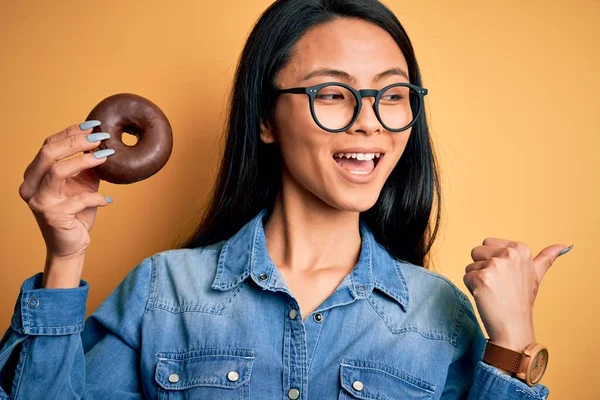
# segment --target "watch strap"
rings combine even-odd
[[[488,340],[486,346],[484,354],[483,361],[492,366],[514,373],[518,373],[523,355],[524,354],[496,345]]]

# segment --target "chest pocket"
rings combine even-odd
[[[425,399],[433,399],[435,391],[434,386],[422,380],[400,371],[388,365],[373,361],[364,361],[343,359],[340,365],[340,369],[341,389],[339,395],[339,400],[370,399],[384,400]]]
[[[249,399],[249,388],[252,368],[254,360],[254,354],[252,350],[230,349],[204,349],[185,353],[159,353],[155,376],[156,381],[158,385],[159,399],[164,400],[203,399],[236,400]]]

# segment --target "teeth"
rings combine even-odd
[[[335,158],[340,158],[344,157],[348,159],[353,158],[359,160],[368,160],[366,161],[372,160],[375,158],[380,158],[380,157],[382,153],[339,153],[335,154]]]

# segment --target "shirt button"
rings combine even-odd
[[[179,382],[180,378],[178,374],[174,373],[172,374],[170,374],[168,378],[169,382],[174,384],[178,382]]]
[[[366,290],[365,286],[361,285],[359,285],[358,287],[357,285],[357,290],[360,292],[364,292]]]
[[[361,391],[364,389],[364,384],[360,381],[354,381],[352,385],[352,386],[355,390],[360,392]]]
[[[39,305],[39,300],[37,298],[33,297],[34,298],[30,298],[27,303],[28,307],[33,308],[37,308]]]
[[[289,316],[292,320],[296,319],[297,315],[298,314],[296,309],[291,309],[289,312]]]
[[[288,391],[288,396],[291,400],[295,400],[299,398],[300,396],[300,391],[297,389],[293,388]]]
[[[268,275],[263,273],[259,275],[258,274],[258,279],[261,281],[266,281],[268,279]]]
[[[228,380],[232,382],[234,382],[238,380],[239,379],[239,375],[237,371],[230,371],[227,376]]]
[[[323,321],[323,315],[321,313],[317,313],[313,315],[313,318],[315,322],[320,323]]]

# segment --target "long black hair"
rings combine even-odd
[[[263,208],[271,210],[281,186],[282,156],[278,146],[260,141],[260,122],[269,123],[272,119],[276,101],[274,78],[287,62],[298,40],[312,27],[340,18],[356,18],[370,22],[387,31],[398,44],[408,64],[410,83],[421,86],[421,77],[412,45],[404,29],[394,14],[378,0],[277,0],[263,13],[250,34],[240,58],[231,95],[226,131],[225,149],[216,182],[215,190],[198,227],[178,248],[193,248],[213,244],[231,237]],[[424,111],[413,129],[403,154],[387,180],[375,205],[370,209],[360,214],[360,219],[368,225],[377,240],[396,258],[423,266],[437,232],[440,220],[440,190],[437,166]],[[432,209],[437,200],[435,216],[431,219]]]

